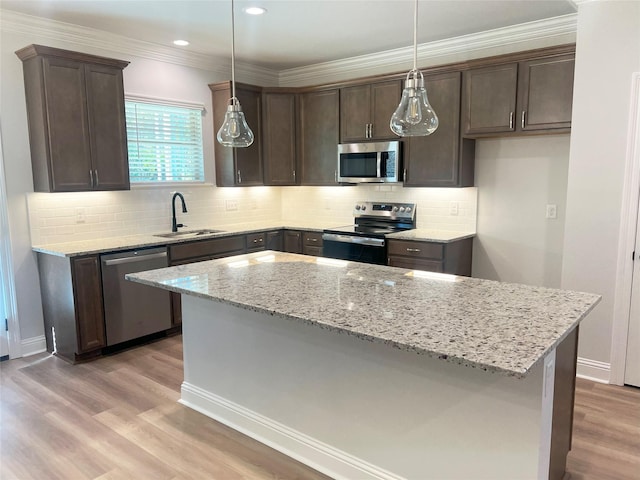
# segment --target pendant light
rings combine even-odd
[[[406,78],[405,85],[400,103],[391,118],[390,123],[390,127],[393,132],[402,137],[421,136],[426,136],[432,134],[437,128],[439,123],[438,118],[428,100],[423,75],[417,68],[417,34],[418,0],[415,0],[414,13],[414,48],[413,69],[409,71]]]
[[[235,87],[235,46],[234,42],[235,32],[234,5],[234,0],[231,0],[232,41],[231,44],[231,77],[232,95],[229,101],[225,115],[224,121],[217,134],[217,141],[224,146],[231,147],[248,147],[254,142],[254,135],[247,123],[239,101],[236,96]]]

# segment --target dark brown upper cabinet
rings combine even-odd
[[[489,136],[507,134],[569,132],[571,123],[574,72],[574,54],[565,54],[470,69],[464,72],[463,79],[462,119],[464,136]]]
[[[419,137],[409,137],[404,140],[404,187],[455,187],[472,186],[474,182],[474,167],[475,141],[471,139],[462,139],[460,133],[461,71],[424,76],[429,101],[439,118],[439,128],[429,136]]]
[[[337,178],[337,149],[339,134],[339,89],[329,89],[327,90],[309,91],[300,95],[299,120],[298,154],[300,161],[300,184],[305,185],[338,185]]]
[[[212,93],[214,136],[214,144],[216,183],[219,187],[263,185],[262,152],[261,125],[261,88],[244,84],[236,84],[236,94],[245,115],[246,120],[254,135],[254,141],[251,146],[244,148],[227,147],[220,144],[216,138],[217,133],[223,123],[228,103],[231,97],[231,81],[208,85]]]
[[[23,68],[34,186],[34,192],[59,192],[105,190],[125,190],[130,189],[125,120],[123,80],[122,71],[129,62],[90,55],[38,45],[30,45],[15,53],[23,61]]]
[[[518,126],[522,131],[535,131],[555,129],[569,129],[571,125],[574,76],[575,57],[574,54],[526,61],[519,64],[520,84],[518,102],[520,110],[520,116]]]
[[[400,79],[345,87],[340,89],[340,139],[342,143],[373,140],[394,139],[398,138],[391,130],[389,126],[390,120],[400,101],[402,88]]]
[[[299,175],[297,165],[297,136],[296,132],[297,118],[297,95],[294,93],[263,91],[262,97],[263,135],[264,185],[296,185],[299,181]]]

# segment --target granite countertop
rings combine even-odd
[[[303,230],[321,232],[325,229],[336,228],[336,224],[322,224],[310,222],[301,223],[291,222],[274,223],[270,222],[254,222],[239,224],[203,227],[219,230],[219,232],[195,236],[190,236],[171,238],[158,237],[153,234],[129,235],[81,241],[71,241],[62,243],[35,245],[31,249],[36,252],[65,257],[98,254],[117,251],[168,245],[229,236],[254,233],[271,230],[284,229]],[[402,233],[389,234],[387,238],[392,238],[429,241],[446,243],[475,236],[473,233],[440,231],[425,229],[418,229]]]
[[[357,336],[365,340],[384,343],[403,350],[433,356],[449,362],[522,378],[572,331],[601,299],[599,295],[506,283],[330,259],[268,251],[126,275],[128,279],[141,283],[302,322],[322,328]]]

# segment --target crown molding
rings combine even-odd
[[[503,49],[512,47],[514,50],[529,42],[545,40],[562,39],[561,43],[570,43],[566,36],[572,36],[574,42],[577,26],[577,14],[570,14],[553,18],[511,26],[418,45],[418,61],[423,66],[436,64],[438,59],[462,54],[468,59],[474,57],[473,53],[493,48]],[[279,86],[297,86],[316,85],[346,79],[407,70],[413,64],[413,47],[405,47],[368,55],[364,55],[331,62],[326,62],[309,66],[285,70],[279,72]]]
[[[133,39],[104,31],[1,9],[0,30],[73,45],[81,49],[97,50],[135,56],[209,71],[224,77],[230,77],[230,59],[206,55]],[[355,78],[406,70],[413,62],[413,50],[411,46],[387,51],[279,71],[236,61],[236,69],[239,81],[265,86],[297,86],[316,85],[343,79]],[[467,59],[482,55],[482,51],[494,48],[515,50],[527,43],[542,40],[551,41],[564,37],[560,43],[568,43],[567,36],[576,36],[577,14],[570,14],[549,19],[521,24],[419,45],[418,56],[421,65],[434,65],[440,58],[462,55]],[[598,0],[574,0],[575,4]]]
[[[231,69],[230,58],[218,57],[212,57],[207,55],[134,39],[100,30],[1,9],[0,22],[0,28],[3,32],[7,32],[24,35],[32,38],[43,39],[74,45],[81,49],[90,49],[92,54],[96,50],[124,55],[129,55],[209,71],[224,77],[229,77]],[[278,72],[273,70],[244,63],[236,62],[236,69],[240,80],[263,85],[276,85],[278,80]]]

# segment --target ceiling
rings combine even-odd
[[[235,0],[237,60],[278,71],[409,46],[413,44],[413,0]],[[187,39],[191,45],[182,48],[214,57],[229,57],[231,45],[231,0],[0,0],[2,9],[98,29],[142,41],[170,47],[175,39]],[[575,13],[575,4],[570,0],[419,0],[418,43],[426,43],[503,27]],[[243,8],[255,5],[264,7],[269,11],[260,17],[244,14]]]

